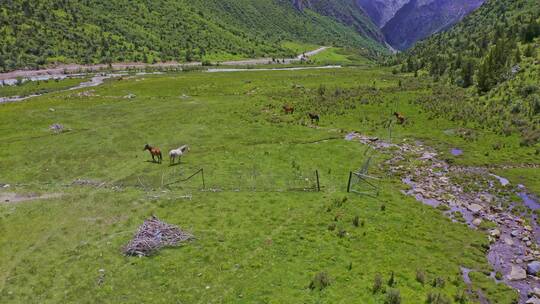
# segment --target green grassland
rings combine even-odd
[[[342,139],[352,130],[386,138],[389,132],[384,126],[396,109],[408,117],[408,124],[392,128],[392,140],[421,139],[447,154],[454,146],[465,150],[463,157],[447,157],[463,164],[538,162],[533,147],[521,147],[517,135],[505,137],[466,124],[478,134],[473,141],[448,131],[465,127],[461,122],[435,117],[416,102],[432,90],[422,80],[411,76],[393,75],[389,69],[361,67],[324,70],[220,73],[186,72],[109,81],[95,90],[95,96],[79,97],[70,92],[56,92],[23,102],[0,105],[0,140],[10,148],[0,150],[0,182],[13,185],[7,190],[22,193],[63,193],[62,198],[0,205],[0,303],[384,303],[386,294],[372,291],[375,275],[383,275],[385,286],[393,271],[404,303],[424,303],[428,293],[440,293],[452,300],[466,290],[459,267],[464,266],[477,270],[471,276],[475,287],[496,303],[511,303],[516,293],[486,277],[491,269],[484,254],[488,243],[485,234],[449,220],[436,209],[426,206],[399,192],[404,188],[398,177],[389,176],[373,165],[371,173],[382,178],[379,197],[352,196],[345,192],[349,172],[363,165],[365,146]],[[180,248],[164,250],[150,258],[125,258],[120,251],[144,219],[153,214],[192,232],[198,239]],[[167,151],[187,142],[192,148],[179,167],[152,163],[142,148],[148,142]],[[188,175],[204,167],[206,188],[223,191],[200,191],[199,178],[165,187],[168,182]],[[319,170],[322,192],[283,191],[290,185],[312,185],[314,171]],[[323,290],[310,290],[311,279],[323,270],[331,277],[331,285]],[[97,188],[70,185],[76,178],[107,182],[109,186]],[[321,113],[320,126],[312,126],[305,115],[309,110]],[[62,124],[71,131],[54,135],[47,128],[54,123]],[[294,115],[283,115],[281,106],[286,103],[296,106]],[[444,287],[432,287],[432,280],[444,278]],[[425,272],[426,284],[416,281],[418,271]],[[505,148],[493,150],[493,139],[499,140]],[[358,228],[352,224],[355,215],[363,222]],[[126,94],[135,94],[135,99],[125,99]],[[377,154],[376,162],[385,158]]]

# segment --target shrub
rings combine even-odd
[[[346,230],[342,229],[340,229],[338,233],[338,237],[343,238],[345,237],[347,233]]]
[[[385,304],[400,304],[401,302],[401,298],[400,291],[396,289],[391,289],[389,290],[388,290],[385,301]]]
[[[380,274],[376,274],[373,285],[372,290],[374,294],[379,292],[380,291],[381,291],[383,283],[383,279],[381,275]]]
[[[328,230],[330,231],[334,231],[336,229],[336,225],[335,223],[331,223],[330,225],[329,223]]]
[[[309,286],[309,288],[313,290],[316,289],[321,290],[331,285],[331,279],[327,272],[318,272],[312,280]]]
[[[468,303],[468,297],[466,293],[467,292],[461,291],[457,293],[454,298],[455,302],[460,304],[464,304]]]
[[[383,203],[383,205],[381,205],[380,209],[382,209],[380,210],[384,212],[386,209],[386,207]]]

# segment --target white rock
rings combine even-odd
[[[499,238],[501,234],[500,230],[498,229],[493,229],[489,231],[489,233],[492,237]]]
[[[473,225],[478,226],[482,223],[482,219],[478,218],[475,218],[472,222]]]

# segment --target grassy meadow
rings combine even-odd
[[[390,289],[398,289],[404,303],[424,303],[428,294],[440,294],[457,304],[466,289],[459,266],[472,268],[473,285],[495,303],[512,303],[516,293],[488,278],[490,267],[484,253],[488,244],[486,234],[452,222],[439,211],[402,194],[402,182],[373,165],[371,173],[382,178],[379,197],[360,196],[346,193],[348,173],[363,165],[366,147],[343,139],[352,130],[387,139],[389,131],[385,127],[394,111],[403,112],[409,123],[392,127],[392,141],[419,139],[437,148],[447,159],[462,165],[502,164],[539,162],[533,147],[520,147],[518,136],[501,137],[487,130],[477,129],[475,140],[460,137],[453,130],[475,127],[435,117],[420,108],[415,101],[431,91],[424,81],[408,75],[393,75],[389,69],[360,67],[322,70],[217,73],[185,72],[110,80],[95,90],[92,96],[81,97],[72,92],[54,92],[27,101],[0,105],[0,140],[6,148],[0,150],[0,183],[11,184],[1,192],[62,194],[60,198],[0,204],[0,303],[384,303]],[[120,251],[144,220],[154,214],[165,221],[191,231],[198,239],[181,247],[164,250],[149,258],[124,257]],[[146,143],[158,146],[165,152],[186,143],[192,148],[179,166],[169,166],[166,154],[163,164],[151,163],[149,153],[141,150]],[[309,288],[312,278],[323,271],[330,277],[330,285],[322,290]],[[287,191],[293,188],[312,185],[315,170],[319,170],[322,192]],[[207,191],[202,191],[199,176],[182,183],[166,184],[186,177],[203,167]],[[71,185],[77,178],[108,183],[101,188]],[[311,125],[306,112],[320,112],[320,125]],[[48,129],[55,122],[70,131],[54,135]],[[382,291],[374,292],[373,287],[377,273],[383,277]],[[295,114],[286,116],[281,109],[283,104],[295,105]],[[318,55],[329,61],[338,54],[333,50]],[[450,148],[463,148],[463,156],[450,156]],[[493,150],[492,141],[502,141],[502,148]],[[393,272],[396,280],[390,288],[387,283]],[[361,223],[356,227],[352,222],[357,215]],[[476,303],[475,298],[460,303]],[[385,158],[376,154],[377,163]],[[445,282],[434,287],[432,281]],[[130,93],[136,98],[123,98]]]

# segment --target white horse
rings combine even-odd
[[[178,158],[180,164],[181,160],[181,157],[186,154],[189,150],[189,146],[188,145],[184,145],[180,147],[180,148],[172,150],[169,153],[170,161],[171,165],[175,164],[176,157],[177,158]]]

